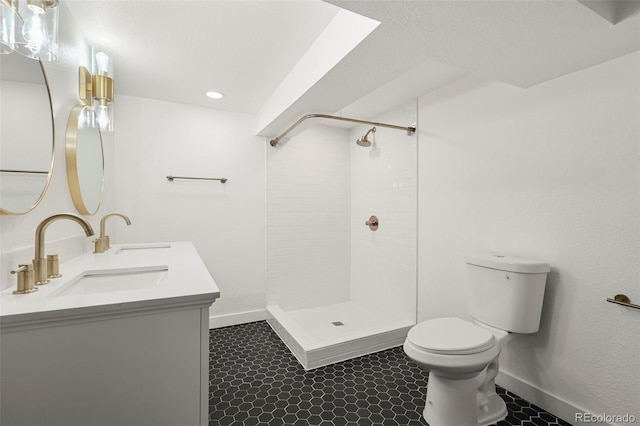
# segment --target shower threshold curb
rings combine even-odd
[[[341,341],[332,341],[328,344],[310,344],[304,335],[304,331],[290,324],[282,324],[287,320],[282,318],[282,311],[277,307],[269,306],[270,318],[266,321],[278,336],[288,348],[305,370],[310,370],[332,364],[396,347],[403,344],[409,329],[415,324],[409,321],[397,321],[388,327],[384,327],[356,337],[346,337]]]

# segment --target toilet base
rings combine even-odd
[[[477,374],[466,378],[442,377],[430,370],[429,375],[425,408],[423,412],[424,418],[430,426],[486,426],[502,420],[507,416],[507,410],[505,402],[495,393],[495,386],[484,397],[481,404],[478,397],[478,388],[481,383]]]
[[[500,396],[494,393],[494,394],[489,396],[489,400],[485,410],[483,406],[478,408],[478,425],[484,426],[496,423],[503,420],[507,417],[507,409],[506,404]]]

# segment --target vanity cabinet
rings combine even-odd
[[[0,325],[0,425],[8,426],[208,426],[208,382],[209,332],[208,327],[209,307],[220,293],[202,264],[199,289],[184,283],[182,290],[155,290],[159,298],[139,296],[145,292],[137,291],[128,301],[125,294],[121,303],[98,304],[38,312],[34,309],[28,314],[2,315]],[[169,261],[169,274],[181,269],[180,265]],[[30,299],[34,305],[46,304],[46,294],[39,299]],[[29,295],[13,296],[28,302]],[[179,281],[168,284],[179,286]]]
[[[82,322],[73,322],[53,326],[2,333],[0,353],[0,385],[2,404],[0,414],[0,423],[4,426],[56,426],[114,426],[159,426],[206,425],[208,414],[208,306],[198,309],[172,310]]]

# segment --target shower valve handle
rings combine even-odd
[[[369,219],[369,220],[365,222],[365,225],[369,227],[372,231],[374,231],[378,229],[379,223],[378,218],[374,215],[372,215]]]

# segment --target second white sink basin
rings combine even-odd
[[[51,295],[56,297],[60,296],[85,295],[100,293],[127,291],[153,288],[157,286],[166,279],[168,272],[168,265],[159,265],[157,266],[151,266],[89,271],[85,271],[73,279]]]

